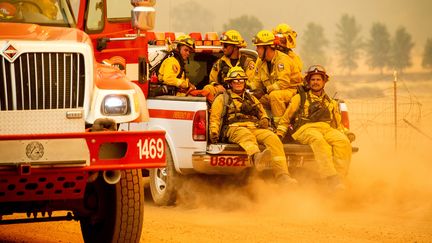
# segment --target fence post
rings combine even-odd
[[[397,84],[398,74],[396,70],[395,69],[393,73],[394,79],[393,85],[394,93],[394,130],[394,140],[395,152],[397,149],[397,137],[398,139],[397,132]]]

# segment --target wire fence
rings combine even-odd
[[[385,149],[389,149],[394,148],[408,150],[414,149],[421,144],[432,142],[432,95],[417,96],[411,93],[406,86],[402,86],[397,95],[396,123],[395,120],[395,106],[393,90],[386,90],[384,97],[365,99],[354,99],[346,100],[349,108],[350,120],[350,129],[356,134],[358,139],[362,144],[366,143],[370,146]]]

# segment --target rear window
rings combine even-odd
[[[186,75],[189,79],[198,89],[202,89],[206,85],[209,83],[209,76],[213,66],[216,61],[224,54],[220,51],[213,49],[201,49],[198,51],[190,54],[189,61],[185,63]],[[161,63],[166,54],[165,49],[153,50],[149,49],[149,57],[150,67],[154,67]],[[247,55],[250,59],[256,60],[256,52],[251,50],[243,49],[241,51],[242,55]]]
[[[189,58],[189,63],[186,63],[187,76],[192,83],[199,89],[202,89],[205,85],[209,83],[209,76],[212,68],[214,64],[223,54],[222,52],[217,53],[213,52],[196,52],[191,54]],[[250,58],[254,60],[257,58],[255,52],[251,51],[245,51],[245,49],[241,49],[242,55],[246,55]]]
[[[199,89],[202,89],[205,85],[209,83],[209,75],[212,68],[214,62],[220,57],[221,57],[222,53],[192,53],[189,59],[189,63],[186,63],[185,69],[187,70],[187,76],[192,83]]]

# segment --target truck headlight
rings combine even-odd
[[[102,103],[102,114],[105,115],[113,116],[126,115],[130,113],[130,108],[128,96],[124,95],[107,95],[104,99]]]

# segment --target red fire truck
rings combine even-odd
[[[87,14],[104,9],[101,1],[43,1],[7,1],[0,0],[0,224],[54,221],[59,220],[79,220],[85,242],[139,242],[143,223],[144,188],[142,176],[144,169],[165,167],[166,163],[165,130],[118,131],[120,124],[132,122],[145,122],[149,120],[146,100],[141,88],[128,79],[121,67],[98,63],[94,55],[92,39],[82,29],[90,32],[98,25],[106,27],[105,23],[95,22]],[[154,26],[154,8],[147,1],[132,1],[134,8],[129,3],[128,34],[138,37]],[[25,213],[27,217],[10,217],[18,213]]]

